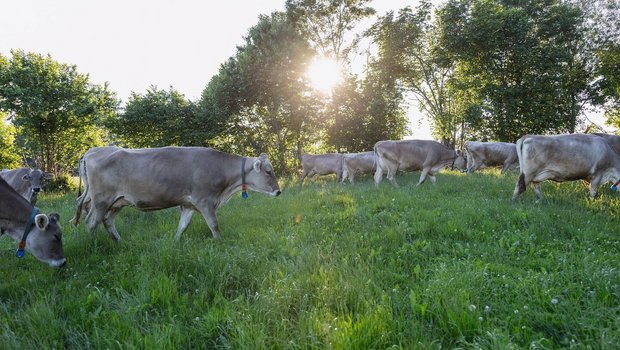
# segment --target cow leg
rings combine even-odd
[[[541,189],[541,182],[532,182],[532,187],[538,199],[539,200],[543,199],[543,195]]]
[[[103,222],[104,226],[110,235],[113,240],[118,243],[121,239],[120,235],[117,230],[114,223],[114,219],[117,214],[120,211],[121,207],[114,206],[103,216]]]
[[[383,170],[381,166],[377,165],[377,167],[374,176],[374,182],[377,187],[382,180],[383,176]]]
[[[515,186],[515,187],[512,198],[513,201],[516,200],[519,195],[525,191],[527,183],[525,180],[525,175],[524,173],[520,173],[519,178]]]
[[[103,202],[96,202],[91,201],[91,207],[86,216],[87,229],[89,233],[92,233],[102,221],[107,211],[108,206],[107,202],[101,201]]]
[[[505,163],[502,168],[500,172],[500,175],[502,175],[507,171],[510,166],[510,164],[506,163]]]
[[[598,187],[601,181],[601,179],[599,178],[592,178],[590,184],[590,197],[591,199],[595,199],[597,192]]]
[[[431,183],[434,184],[436,183],[436,176],[434,175],[430,175],[428,176],[429,178]]]
[[[302,185],[304,180],[307,175],[307,174],[304,170],[300,176],[299,179],[300,186]]]
[[[340,181],[343,184],[348,177],[350,180],[350,175],[348,170],[345,168],[343,168]]]
[[[418,186],[422,184],[426,179],[430,171],[430,167],[424,167],[421,174],[418,184],[417,184]]]
[[[211,203],[203,203],[199,208],[199,209],[211,231],[214,238],[219,240],[220,236],[219,229],[215,213],[215,206]]]
[[[175,235],[175,241],[179,241],[181,234],[185,231],[191,220],[194,212],[194,209],[182,206],[181,207],[181,216],[176,234]]]

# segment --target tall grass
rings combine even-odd
[[[95,349],[258,348],[333,348],[338,349],[421,348],[578,348],[611,349],[620,345],[620,244],[618,236],[620,199],[604,187],[596,200],[588,200],[588,191],[580,183],[542,184],[547,199],[537,202],[529,189],[516,204],[510,201],[517,175],[500,176],[494,171],[469,176],[448,172],[439,175],[436,185],[415,186],[419,173],[399,177],[400,188],[393,188],[385,181],[376,189],[370,178],[355,185],[339,185],[323,180],[300,188],[293,182],[285,183],[282,197],[274,198],[252,192],[246,201],[237,196],[218,210],[222,240],[214,240],[202,217],[197,214],[179,242],[173,240],[180,213],[178,209],[144,213],[126,207],[116,219],[122,242],[114,244],[102,227],[90,236],[83,227],[62,226],[68,265],[56,271],[28,256],[20,261],[14,257],[15,243],[7,238],[0,240],[1,261],[0,296],[0,347]],[[75,194],[42,196],[38,203],[44,212],[58,211],[65,223],[73,216]]]

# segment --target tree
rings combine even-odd
[[[10,169],[19,167],[21,163],[21,159],[18,151],[15,145],[15,136],[16,132],[15,127],[11,124],[7,124],[4,115],[0,112],[0,169]]]
[[[328,126],[328,142],[335,147],[338,152],[362,152],[372,150],[377,141],[389,139],[400,139],[405,135],[407,120],[401,104],[403,98],[399,90],[392,84],[387,83],[375,72],[370,71],[361,82],[351,76],[335,89],[331,100],[328,104],[326,113],[332,117],[334,122]]]
[[[359,42],[359,36],[353,34],[352,30],[361,20],[375,13],[374,9],[368,6],[371,0],[287,0],[286,5],[287,12],[292,21],[299,27],[304,35],[318,52],[327,57],[333,57],[339,64],[348,63],[350,53],[356,49]]]
[[[0,60],[0,110],[7,112],[11,121],[17,128],[21,145],[29,156],[36,159],[38,165],[46,170],[58,174],[74,168],[80,155],[102,136],[102,131],[95,126],[115,113],[118,103],[114,93],[109,90],[107,85],[95,85],[90,83],[88,75],[78,73],[76,66],[58,63],[49,56],[18,51],[12,51],[12,58]]]
[[[481,113],[478,123],[490,133],[492,139],[513,142],[524,134],[574,132],[580,121],[579,117],[588,98],[587,87],[589,77],[584,56],[581,51],[583,36],[579,29],[583,19],[581,11],[577,7],[558,1],[539,0],[526,2],[476,0],[472,1],[450,0],[439,12],[440,46],[447,58],[455,62],[461,75],[455,76],[461,89],[475,91],[477,95],[472,99]]]
[[[598,106],[603,106],[607,119],[607,123],[617,128],[620,127],[620,2],[616,0],[604,1],[574,0],[584,13],[585,19],[583,29],[586,34],[586,42],[590,59],[588,67],[592,72],[593,80],[591,86],[591,104]]]
[[[171,86],[168,91],[159,89],[155,86],[151,86],[144,95],[132,91],[123,113],[119,113],[116,117],[108,119],[106,125],[118,141],[129,147],[161,147],[171,145],[181,146],[198,145],[205,144],[198,135],[201,129],[198,125],[196,118],[196,105],[187,99],[178,91]]]
[[[415,11],[408,7],[400,10],[396,17],[392,11],[382,17],[372,26],[367,35],[371,36],[378,47],[378,57],[372,61],[373,68],[382,75],[384,80],[388,81],[404,90],[412,92],[417,101],[420,108],[431,121],[434,136],[446,145],[454,147],[457,142],[458,130],[462,129],[463,124],[462,115],[457,114],[457,105],[455,101],[456,92],[449,84],[454,75],[454,62],[444,57],[437,44],[437,24],[430,21],[432,7],[429,1],[422,1]]]
[[[263,152],[270,153],[275,170],[281,173],[293,170],[302,148],[321,133],[316,131],[318,102],[308,85],[303,73],[314,53],[285,13],[276,12],[269,16],[261,16],[258,23],[250,29],[245,39],[245,44],[238,47],[236,55],[221,66],[217,75],[213,77],[203,92],[200,104],[202,118],[215,121],[219,129],[226,131],[210,141],[210,144],[229,151],[242,154],[258,154]]]

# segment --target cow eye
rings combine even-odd
[[[268,170],[266,172],[267,175],[272,175],[272,172]]]

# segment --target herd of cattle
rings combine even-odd
[[[85,190],[79,194],[75,217],[70,221],[77,226],[84,215],[89,233],[102,223],[115,242],[121,239],[113,219],[124,206],[131,206],[143,211],[180,207],[181,216],[175,236],[177,241],[189,224],[195,210],[201,213],[215,238],[220,237],[215,211],[235,193],[249,189],[275,196],[281,193],[273,168],[266,154],[255,157],[243,157],[201,147],[170,147],[146,149],[129,149],[110,146],[92,148],[81,157],[78,166],[80,185]],[[467,141],[464,151],[456,151],[434,141],[422,140],[380,141],[376,143],[373,151],[351,154],[302,155],[300,185],[307,176],[336,174],[338,180],[344,182],[347,178],[352,184],[356,173],[373,173],[376,186],[380,183],[385,173],[389,181],[397,187],[395,176],[398,171],[421,171],[418,186],[428,178],[434,183],[438,172],[447,167],[470,173],[485,167],[500,166],[502,173],[512,168],[519,168],[520,174],[513,193],[514,200],[531,184],[538,198],[542,197],[540,183],[546,180],[562,181],[583,180],[590,183],[590,197],[595,198],[599,185],[612,181],[620,184],[620,136],[604,134],[566,134],[550,136],[525,135],[515,143]],[[56,268],[66,264],[58,213],[40,214],[34,205],[43,181],[53,176],[38,169],[21,168],[0,171],[0,231],[19,242],[18,257],[24,249],[41,261]]]

